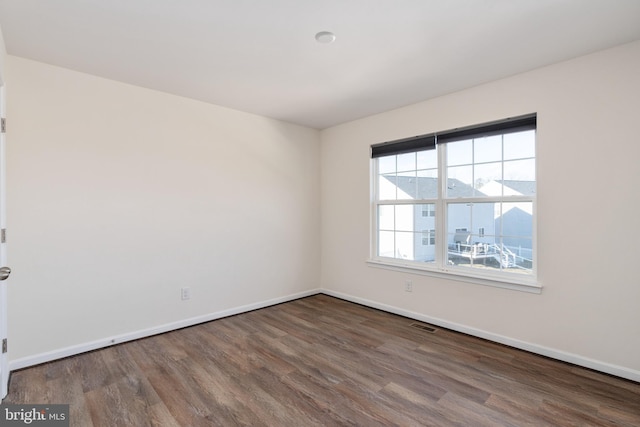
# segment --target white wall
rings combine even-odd
[[[102,345],[111,337],[142,331],[191,319],[300,295],[320,287],[319,131],[297,126],[10,56],[8,66],[9,93],[8,178],[9,254],[13,271],[9,296],[10,359],[14,368],[87,348],[87,343]],[[180,301],[180,287],[191,287],[192,300]]]
[[[2,85],[4,81],[5,69],[6,55],[6,51],[2,30],[1,26],[0,29],[0,85]]]
[[[322,131],[322,286],[334,294],[405,313],[518,346],[640,380],[640,277],[636,263],[639,255],[637,234],[640,202],[640,148],[637,125],[640,109],[640,41],[402,108]],[[376,143],[534,112],[538,112],[538,263],[543,292],[538,295],[368,267],[370,202],[369,145]],[[404,293],[404,280],[413,280],[413,293]]]

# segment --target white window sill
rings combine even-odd
[[[396,260],[370,259],[366,261],[370,267],[379,268],[408,273],[424,275],[439,278],[489,286],[525,292],[539,294],[542,292],[542,286],[532,278],[512,276],[498,278],[487,275],[471,274],[455,269],[439,269],[434,266],[430,266]]]

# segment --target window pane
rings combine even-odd
[[[530,181],[535,181],[535,159],[529,159],[527,160],[519,160],[504,162],[504,180]]]
[[[502,162],[498,162],[494,163],[487,163],[474,166],[474,188],[477,190],[475,196],[501,196],[502,194],[500,181],[502,180]]]
[[[530,202],[521,202],[517,203],[501,203],[500,215],[496,220],[496,226],[501,236],[502,261],[502,268],[512,270],[517,272],[528,273],[532,272],[533,260],[532,234],[533,230],[533,204]]]
[[[394,257],[395,249],[395,244],[394,237],[395,233],[392,231],[380,231],[378,234],[378,255],[384,257]]]
[[[494,136],[476,139],[474,141],[474,163],[494,162],[502,160],[502,135]]]
[[[471,224],[469,229],[472,234],[472,243],[495,243],[495,203],[474,203],[471,207]]]
[[[377,159],[378,163],[378,173],[383,174],[392,173],[396,173],[396,155],[388,156],[381,157]]]
[[[378,186],[378,200],[396,200],[396,184],[397,180],[395,175],[379,175]]]
[[[449,203],[447,209],[447,226],[450,242],[455,242],[454,235],[461,232],[469,232],[471,229],[471,204],[463,203]]]
[[[402,231],[414,231],[414,213],[415,205],[395,205],[395,229]]]
[[[378,226],[379,230],[394,230],[395,216],[395,207],[392,205],[382,205],[378,207]]]
[[[451,198],[462,197],[473,197],[474,193],[473,184],[473,166],[459,166],[457,167],[451,167],[447,169],[447,197]]]
[[[415,205],[415,215],[414,222],[415,220],[414,230],[416,231],[435,230],[435,224],[436,218],[435,213],[435,204],[423,204],[419,205]]]
[[[456,203],[448,204],[448,255],[447,259],[449,264],[464,265],[486,268],[495,268],[499,267],[496,243],[499,237],[496,235],[495,208],[496,203]]]
[[[417,198],[422,199],[436,199],[438,196],[438,187],[437,170],[421,170],[417,172]]]
[[[435,246],[436,242],[435,235],[435,204],[410,204],[406,205],[378,205],[378,256],[388,257],[426,262],[435,262]]]
[[[517,245],[509,245],[506,241],[504,245],[506,253],[506,249],[513,253],[517,270],[516,271],[524,273],[532,273],[533,265],[533,258],[532,243],[531,239],[522,239],[519,241],[523,244]]]
[[[504,135],[504,159],[506,160],[527,158],[531,158],[535,157],[535,130],[513,133]]]
[[[437,149],[433,149],[431,150],[421,151],[417,153],[417,169],[437,169]]]
[[[397,199],[404,199],[404,200],[416,198],[417,190],[416,174],[415,170],[410,172],[404,172],[398,173],[397,182]]]
[[[425,230],[421,233],[415,233],[415,241],[414,246],[415,248],[414,257],[416,261],[427,262],[435,262],[435,229],[430,230]]]
[[[451,203],[447,205],[447,214],[448,234],[452,237],[459,233],[464,232],[470,236],[465,237],[469,243],[481,241],[486,242],[489,237],[495,235],[495,203]],[[456,239],[450,241],[455,243]]]
[[[408,232],[396,232],[396,258],[399,258],[409,260],[414,260],[414,233]]]
[[[466,164],[472,164],[472,140],[465,140],[463,141],[459,141],[446,144],[447,161],[447,165],[450,166]]]
[[[435,262],[436,244],[436,204],[423,204],[421,205],[416,205],[416,210],[420,214],[416,214],[415,225],[415,230],[420,232],[415,233],[415,251],[414,256],[416,261],[427,262]]]
[[[533,205],[531,202],[522,202],[518,203],[503,203],[500,217],[495,220],[500,227],[499,232],[504,238],[505,244],[512,245],[519,245],[519,238],[525,238],[530,239],[532,235],[533,225],[533,219],[532,215]]]
[[[397,169],[400,173],[400,171],[409,171],[416,170],[416,152],[412,153],[400,154],[397,157]]]
[[[447,242],[448,246],[447,255],[447,263],[456,265],[468,263],[471,249],[471,234],[468,226],[460,226],[470,222],[470,211],[462,209],[462,206],[454,205],[449,205],[449,210],[448,215],[451,220],[449,223],[449,231],[447,234]],[[458,227],[452,226],[453,223],[459,224]],[[457,218],[457,222],[453,220]]]

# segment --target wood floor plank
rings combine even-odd
[[[41,403],[61,403],[50,401],[50,397],[46,396],[42,391],[47,389],[47,382],[45,372],[47,364],[32,367],[27,370],[22,370],[10,373],[10,386],[9,393],[3,403],[32,403],[36,404]]]
[[[376,392],[362,384],[349,379],[347,379],[334,386],[349,402],[350,406],[356,408],[360,413],[365,414],[384,425],[414,425],[417,423],[415,418],[395,406],[386,398],[385,394]]]
[[[448,415],[448,411],[444,410],[438,406],[438,402],[444,395],[435,401],[432,396],[424,395],[420,390],[416,391],[394,382],[392,382],[385,386],[381,393],[386,396],[391,401],[396,402],[397,406],[404,412],[416,420],[420,425],[444,427],[458,424]]]
[[[467,426],[490,427],[520,427],[520,422],[511,418],[508,413],[498,411],[490,407],[468,399],[453,392],[448,392],[443,398],[439,400],[438,405],[449,414],[453,414],[459,423]]]
[[[577,408],[553,401],[549,400],[545,400],[540,408],[539,417],[550,422],[563,426],[596,426],[611,427],[616,426],[616,423],[610,421],[602,418],[597,415],[584,412]]]
[[[151,408],[162,403],[161,401],[148,381],[140,375],[128,375],[106,386],[93,389],[86,393],[86,399],[93,424],[98,426],[113,425],[152,426]]]
[[[77,421],[79,425],[90,427],[94,426],[91,416],[89,411],[85,410],[88,404],[87,397],[83,390],[79,376],[65,377],[58,377],[47,381],[48,395],[52,397],[45,399],[47,403],[54,403],[69,404],[69,417]]]
[[[525,399],[521,394],[516,396],[493,393],[485,403],[486,406],[492,408],[497,411],[509,415],[512,419],[517,420],[519,426],[542,427],[552,427],[553,425],[539,418],[538,416],[543,399],[537,396],[529,396]]]
[[[640,384],[592,371],[441,328],[432,334],[411,326],[413,320],[324,295],[317,295],[40,365],[12,373],[9,394],[4,403],[69,403],[71,426],[89,427],[120,426],[431,426],[640,426]]]
[[[349,402],[344,397],[339,391],[335,389],[334,384],[324,381],[321,377],[307,374],[297,371],[287,375],[280,380],[297,391],[300,395],[311,402],[319,408],[325,413],[325,418],[329,420],[325,425],[348,426],[374,426],[383,425],[364,410],[356,407]]]

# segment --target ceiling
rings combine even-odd
[[[406,105],[613,46],[640,39],[640,0],[107,0],[0,0],[0,24],[9,54],[273,118],[320,129]],[[319,44],[314,37],[318,31],[332,31],[337,36],[333,44]]]

